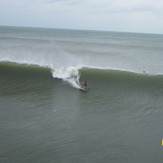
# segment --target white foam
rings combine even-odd
[[[59,66],[61,67],[54,67],[52,70],[52,74],[54,78],[62,79],[63,80],[67,82],[72,85],[72,86],[76,88],[80,88],[80,84],[79,80],[80,78],[80,74],[78,68],[74,67],[63,67]]]

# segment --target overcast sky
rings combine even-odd
[[[163,34],[163,0],[0,0],[0,25],[20,26],[41,27],[59,28],[78,29],[100,30],[113,31],[138,32],[149,33],[159,33]]]

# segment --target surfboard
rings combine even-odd
[[[87,90],[81,87],[79,88],[81,91],[85,91]]]

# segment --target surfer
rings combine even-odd
[[[82,88],[85,89],[86,89],[86,88],[88,84],[88,83],[89,82],[85,81],[80,83],[82,83]]]

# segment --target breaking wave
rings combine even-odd
[[[14,67],[19,67],[17,68],[22,69],[22,67],[29,68],[34,68],[34,69],[38,68],[42,69],[40,68],[46,69],[46,68],[50,70],[52,74],[52,77],[57,79],[61,79],[66,82],[70,84],[72,86],[79,89],[81,87],[80,84],[79,80],[80,78],[80,74],[79,69],[81,68],[73,67],[56,66],[40,65],[38,65],[34,63],[31,64],[23,62],[17,62],[1,61],[0,64],[1,68],[2,66],[4,67],[0,69],[3,69],[5,67],[10,67],[12,69]]]

